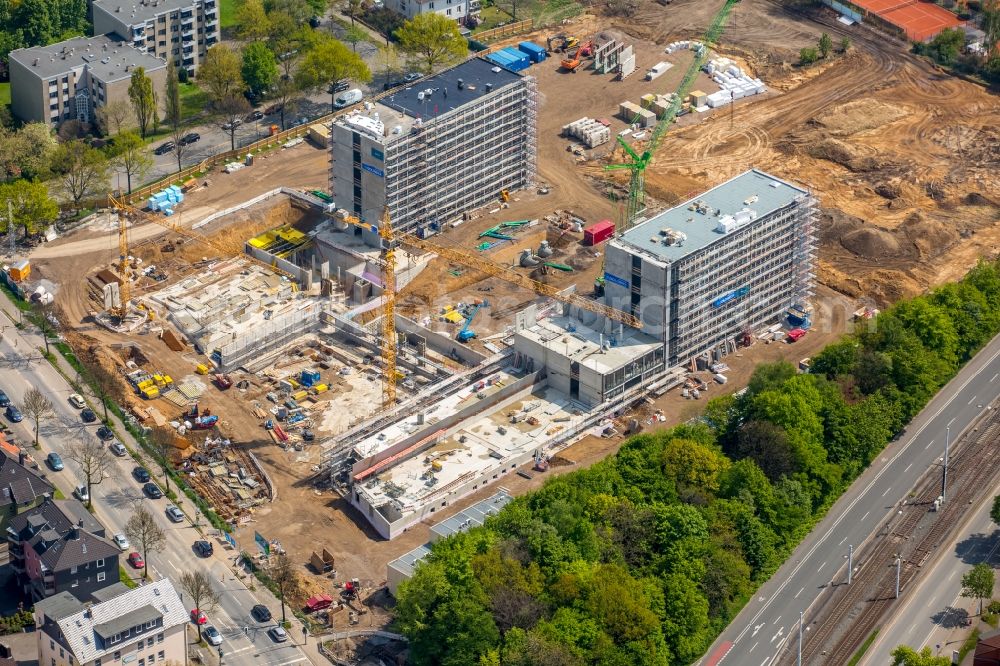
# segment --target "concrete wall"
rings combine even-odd
[[[381,217],[385,204],[385,178],[361,167],[364,165],[379,170],[384,174],[386,149],[382,143],[365,134],[360,133],[335,122],[332,127],[330,139],[331,162],[330,173],[330,190],[338,207],[346,209],[364,221],[375,223]],[[360,145],[356,154],[353,145],[355,134],[359,139]],[[358,199],[354,193],[356,184],[361,186],[361,195]]]
[[[220,349],[221,355],[220,366],[225,372],[234,370],[253,356],[259,356],[290,342],[294,339],[319,327],[321,307],[317,302],[298,310],[272,319],[264,325],[256,326]],[[214,350],[206,349],[206,353],[213,354]]]
[[[301,288],[308,290],[311,286],[313,282],[313,273],[310,269],[300,267],[284,259],[279,258],[259,248],[254,247],[247,242],[244,247],[245,253],[267,264],[292,275]]]
[[[47,89],[47,84],[32,73],[30,69],[11,57],[9,61],[9,68],[11,103],[12,114],[17,118],[24,121],[35,121],[49,123],[49,107]]]
[[[413,333],[419,335],[425,339],[429,348],[445,356],[457,355],[465,365],[475,366],[483,362],[489,357],[457,341],[451,336],[429,330],[411,320],[396,314],[396,329],[405,333]]]

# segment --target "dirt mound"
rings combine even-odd
[[[899,228],[899,232],[904,235],[919,253],[920,257],[926,259],[936,257],[947,251],[960,237],[960,232],[953,228],[948,227],[936,220],[927,219],[919,213],[913,213],[905,219]]]
[[[864,220],[847,214],[837,208],[820,208],[820,241],[826,244],[838,242],[845,235],[864,226]]]
[[[815,119],[816,124],[825,128],[834,136],[850,136],[886,125],[910,114],[906,108],[883,102],[866,99],[852,101],[834,108],[820,118]]]
[[[978,192],[969,192],[963,199],[963,203],[972,206],[987,206],[1000,207],[1000,202],[992,199]]]
[[[867,227],[857,229],[843,236],[840,242],[845,249],[859,256],[866,258],[894,258],[900,256],[903,252],[899,241],[893,233],[876,227]]]
[[[817,141],[807,148],[807,154],[812,157],[836,163],[854,172],[868,172],[881,169],[885,166],[872,155],[866,154],[857,146],[853,146],[834,138],[828,138]]]

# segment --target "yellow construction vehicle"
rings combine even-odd
[[[510,198],[510,194],[508,190],[507,189],[503,189],[500,193],[500,198],[502,202],[508,202]]]

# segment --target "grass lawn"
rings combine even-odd
[[[510,14],[501,9],[491,5],[481,9],[480,17],[482,22],[477,26],[474,32],[479,32],[495,28],[502,23],[511,21]]]
[[[220,20],[220,29],[225,29],[234,27],[236,24],[235,13],[236,9],[235,4],[235,0],[219,0]]]
[[[9,105],[11,101],[11,92],[10,83],[8,82],[6,83],[0,83],[0,106]]]
[[[204,112],[207,102],[207,94],[194,83],[189,82],[180,84],[180,96],[182,111],[182,117],[185,121]]]

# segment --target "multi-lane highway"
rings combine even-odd
[[[858,557],[864,557],[859,547],[928,468],[939,467],[948,430],[953,443],[960,433],[983,413],[1000,393],[1000,339],[1000,335],[989,343],[928,405],[914,420],[899,439],[886,447],[882,454],[829,511],[824,520],[808,535],[785,563],[758,592],[719,637],[699,663],[708,666],[725,665],[766,666],[774,661],[787,642],[797,640],[799,613],[805,612],[804,627],[807,632],[811,621],[809,611],[814,603],[821,602],[831,583],[845,581],[848,550],[852,544]]]
[[[301,629],[292,631],[293,640],[279,644],[273,642],[265,631],[275,623],[259,623],[250,616],[250,609],[263,599],[276,619],[280,619],[280,606],[261,585],[252,593],[234,574],[230,567],[236,554],[214,536],[214,530],[201,528],[215,547],[215,555],[201,558],[193,551],[193,542],[204,537],[194,525],[195,509],[185,497],[179,504],[188,516],[184,523],[173,523],[165,515],[168,499],[153,500],[142,496],[141,486],[131,474],[136,464],[130,456],[115,458],[110,476],[92,489],[95,514],[111,535],[122,532],[136,502],[144,504],[167,536],[163,549],[147,557],[154,578],[170,578],[180,592],[179,580],[183,572],[200,569],[209,572],[220,598],[219,606],[207,613],[209,622],[217,627],[225,639],[221,647],[226,665],[270,664],[284,666],[309,662],[308,658],[296,643],[301,640]],[[0,345],[0,386],[16,406],[21,404],[28,388],[37,387],[51,400],[55,414],[43,421],[41,428],[41,451],[32,451],[42,472],[68,497],[76,483],[85,480],[79,466],[70,456],[73,444],[83,438],[94,437],[98,424],[84,425],[79,412],[68,403],[68,397],[73,391],[69,384],[36,350],[41,340],[33,334],[23,335],[1,314],[4,325]],[[27,417],[22,422],[8,424],[19,440],[27,444],[33,440],[33,425]],[[54,472],[45,465],[44,458],[51,451],[59,452],[65,464],[64,471]],[[122,564],[130,570],[123,553]],[[207,522],[201,517],[199,522],[203,527]],[[129,571],[136,579],[139,572]]]

